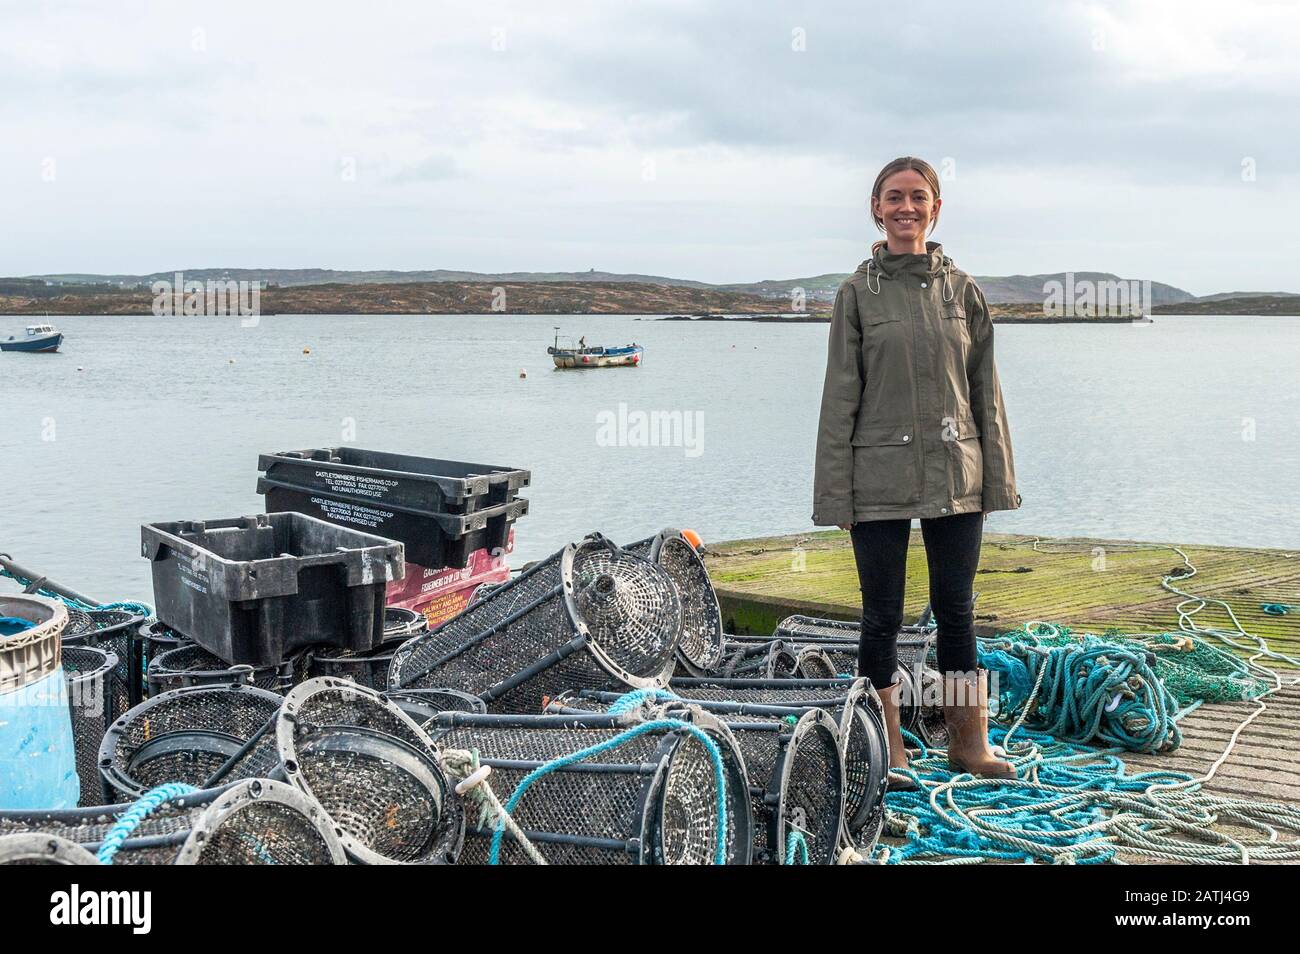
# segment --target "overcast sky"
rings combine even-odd
[[[1300,211],[1300,9],[1296,2],[985,3],[743,2],[356,2],[3,2],[0,13],[0,274],[152,271],[212,266],[515,270],[611,270],[727,282],[852,270],[876,236],[864,204],[876,171],[892,157],[914,153],[942,167],[944,208],[936,236],[961,267],[979,275],[1098,269],[1175,284],[1198,294],[1229,290],[1300,291],[1294,223]]]

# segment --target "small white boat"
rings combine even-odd
[[[57,352],[65,337],[50,324],[39,324],[26,327],[24,337],[9,336],[8,340],[0,341],[0,351],[9,352],[48,353]]]
[[[608,367],[636,367],[642,362],[644,347],[634,343],[620,347],[610,348],[598,346],[588,347],[582,337],[575,346],[569,338],[566,346],[562,347],[557,334],[553,345],[546,350],[552,356],[556,369],[582,369]]]

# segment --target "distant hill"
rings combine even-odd
[[[1152,314],[1188,315],[1300,315],[1300,295],[1289,293],[1267,295],[1247,294],[1235,297],[1207,296],[1190,301],[1160,306],[1152,309]]]
[[[482,273],[441,269],[421,271],[249,268],[245,269],[182,269],[186,279],[203,281],[220,279],[260,281],[285,288],[336,283],[353,285],[380,284],[391,285],[441,282],[546,283],[631,283],[702,289],[788,301],[795,288],[803,288],[808,301],[830,301],[849,273],[830,273],[799,278],[762,280],[757,282],[714,284],[684,279],[631,273],[614,273],[591,270],[584,272],[524,272]],[[1065,284],[1065,272],[1038,275],[976,276],[990,303],[1014,303],[1042,301],[1045,285],[1053,280]],[[147,287],[157,280],[173,281],[176,271],[141,274],[113,274],[65,273],[29,276],[24,279],[0,279],[0,286],[7,282],[30,281],[80,285],[92,284],[119,287]],[[1190,293],[1169,285],[1152,282],[1152,296],[1156,305],[1194,299]],[[1075,281],[1120,281],[1119,275],[1096,272],[1074,272]]]
[[[593,270],[578,272],[521,272],[487,273],[443,269],[414,271],[254,268],[198,268],[139,274],[112,274],[66,273],[26,276],[27,279],[68,284],[108,284],[120,287],[147,286],[158,280],[173,281],[177,271],[182,272],[187,280],[210,280],[260,281],[283,287],[336,283],[347,284],[390,284],[444,282],[550,282],[639,283],[702,288],[722,288],[703,282],[658,276],[602,272]]]
[[[772,300],[715,289],[628,282],[515,282],[500,280],[491,282],[465,282],[335,283],[268,288],[260,293],[259,307],[262,314],[495,314],[634,314],[659,315],[712,313],[763,314],[775,311]],[[101,285],[58,286],[62,294],[42,297],[5,293],[6,282],[0,280],[0,314],[17,315],[151,315],[154,297],[147,287],[113,288]],[[181,315],[183,296],[174,308]],[[809,311],[827,307],[813,303]]]
[[[1253,298],[1273,298],[1300,297],[1300,293],[1286,292],[1253,292],[1238,291],[1234,292],[1225,292],[1196,297],[1192,300],[1199,302],[1207,302]]]
[[[329,286],[385,286],[449,284],[478,285],[525,285],[556,284],[575,288],[585,285],[630,285],[679,289],[764,300],[770,311],[788,310],[793,289],[802,288],[811,311],[815,303],[829,303],[849,273],[831,273],[795,278],[716,284],[662,276],[589,270],[580,272],[520,272],[486,273],[443,269],[415,271],[253,268],[207,268],[181,270],[187,280],[217,280],[258,281],[284,289]],[[0,295],[47,300],[69,295],[97,294],[128,289],[147,290],[154,281],[174,281],[175,270],[142,274],[59,273],[15,278],[0,278]],[[1042,303],[1048,282],[1066,283],[1066,272],[1029,275],[975,276],[991,304]],[[1290,292],[1226,292],[1197,297],[1175,286],[1153,281],[1151,285],[1152,305],[1159,307],[1190,302],[1207,303],[1250,299],[1300,297]],[[1072,273],[1074,282],[1115,282],[1125,280],[1112,273],[1081,271]],[[680,305],[667,310],[691,311],[690,295]]]

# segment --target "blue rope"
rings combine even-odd
[[[153,609],[147,604],[134,601],[123,601],[94,605],[66,596],[45,588],[37,588],[35,595],[63,602],[68,608],[86,611],[113,610],[123,610],[149,618],[153,616]],[[0,575],[14,580],[24,587],[30,585],[32,581],[17,575],[5,568],[0,567]]]
[[[792,865],[799,864],[805,866],[809,864],[809,854],[806,840],[802,832],[795,830],[791,830],[787,838],[784,865]],[[800,855],[800,860],[796,861],[796,851]]]
[[[533,770],[521,780],[505,805],[507,813],[513,812],[524,794],[536,781],[560,769],[610,750],[646,733],[663,729],[687,732],[703,744],[713,763],[717,799],[717,826],[714,862],[719,865],[726,864],[726,843],[727,821],[725,773],[720,750],[715,742],[704,731],[689,723],[674,719],[654,719],[628,729],[610,739],[548,762]],[[499,821],[493,834],[489,860],[489,865],[498,865],[505,828],[504,821]]]
[[[1179,705],[1152,669],[1146,651],[1108,643],[1091,635],[1064,646],[1035,646],[1030,635],[1027,641],[987,640],[978,653],[980,666],[998,673],[1001,717],[1005,719],[1027,702],[1043,668],[1042,683],[1030,721],[1034,727],[1061,741],[1084,743],[1094,739],[1132,751],[1151,753],[1173,749],[1181,743],[1181,733],[1175,720]]]
[[[134,802],[118,819],[105,837],[97,853],[97,859],[101,865],[111,865],[116,855],[124,843],[146,817],[162,805],[196,791],[195,787],[182,783],[172,782],[151,789]]]
[[[1081,865],[1111,862],[1118,850],[1109,840],[1094,833],[1078,833],[1070,830],[1105,819],[1107,813],[1105,804],[1061,806],[1062,793],[1032,786],[1008,785],[990,780],[978,786],[948,789],[943,796],[964,813],[977,809],[1009,810],[1003,815],[982,815],[984,821],[1049,848],[1078,846],[1073,860]],[[1056,860],[1053,852],[1040,853],[1011,846],[980,832],[954,824],[931,806],[931,789],[956,777],[942,754],[927,759],[913,758],[911,775],[920,782],[916,790],[890,791],[885,796],[889,811],[915,820],[908,828],[906,844],[889,848],[888,864],[897,864],[919,859],[973,858],[1005,861]],[[1115,753],[1059,742],[1048,735],[1021,727],[1015,731],[1016,738],[1035,742],[1040,754],[1034,762],[1039,784],[1080,792],[1142,793],[1152,785],[1186,781],[1193,777],[1181,772],[1158,771],[1129,775],[1125,764]],[[1001,744],[1007,737],[1007,728],[990,726],[991,741]],[[1158,830],[1164,822],[1153,817],[1149,828]],[[1027,766],[1018,766],[1022,778]]]
[[[680,699],[680,697],[668,690],[662,689],[649,688],[633,690],[621,696],[607,708],[607,714],[616,715],[621,715],[634,710],[646,701],[667,701]]]
[[[1270,615],[1286,615],[1293,607],[1287,604],[1281,603],[1263,603],[1259,605],[1263,612]]]

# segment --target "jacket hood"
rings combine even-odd
[[[953,298],[951,275],[954,264],[951,259],[944,255],[940,243],[926,242],[927,253],[894,254],[889,252],[885,242],[879,241],[873,246],[872,257],[861,263],[855,274],[865,275],[869,290],[879,295],[881,278],[896,278],[903,274],[925,275],[935,278],[942,274],[945,302]]]
[[[871,271],[891,277],[904,273],[937,275],[943,270],[953,268],[953,261],[943,254],[942,244],[935,242],[926,242],[926,254],[915,253],[897,254],[889,252],[885,242],[880,241],[873,245],[871,257],[863,261],[855,272],[859,274],[869,275]]]

